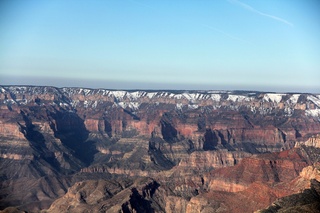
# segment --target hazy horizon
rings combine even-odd
[[[0,79],[0,86],[51,86],[59,88],[66,87],[74,87],[96,89],[124,90],[190,90],[188,91],[197,90],[203,90],[207,91],[211,90],[222,91],[251,91],[264,92],[287,93],[309,93],[320,94],[316,88],[300,88],[294,87],[290,88],[286,87],[260,87],[252,85],[248,86],[242,85],[216,85],[184,84],[165,84],[150,82],[151,83],[143,82],[134,82],[95,80],[72,79],[46,78],[40,78],[36,77],[31,79],[27,78],[29,77],[15,78],[11,76],[6,76],[4,81]]]

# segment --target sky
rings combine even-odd
[[[320,1],[316,0],[151,0],[53,0],[1,0],[0,5],[0,85],[28,84],[27,85],[69,86],[116,89],[184,89],[247,90],[285,92],[309,92],[320,93]]]

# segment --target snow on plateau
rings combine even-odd
[[[314,96],[310,95],[306,98],[311,101],[319,107],[320,107],[320,99]]]
[[[263,100],[267,101],[268,102],[270,101],[278,103],[282,100],[282,96],[286,95],[284,94],[275,94],[267,93],[269,94],[265,94]]]
[[[307,109],[309,110],[305,110],[305,114],[308,116],[316,117],[320,117],[320,109]]]

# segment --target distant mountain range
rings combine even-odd
[[[263,208],[262,212],[272,212],[299,209],[311,212],[319,207],[320,107],[320,94],[294,93],[285,94],[248,91],[196,91],[116,90],[77,88],[65,88],[30,86],[0,86],[0,209],[7,209],[3,212],[25,211],[32,212],[230,212],[253,212]]]

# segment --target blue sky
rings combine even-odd
[[[320,92],[320,7],[320,2],[316,0],[266,0],[260,1],[238,0],[157,0],[150,1],[136,0],[93,0],[89,1],[75,0],[27,0],[5,0],[0,2],[0,84],[22,84],[64,86],[74,86],[134,89],[212,89]]]

